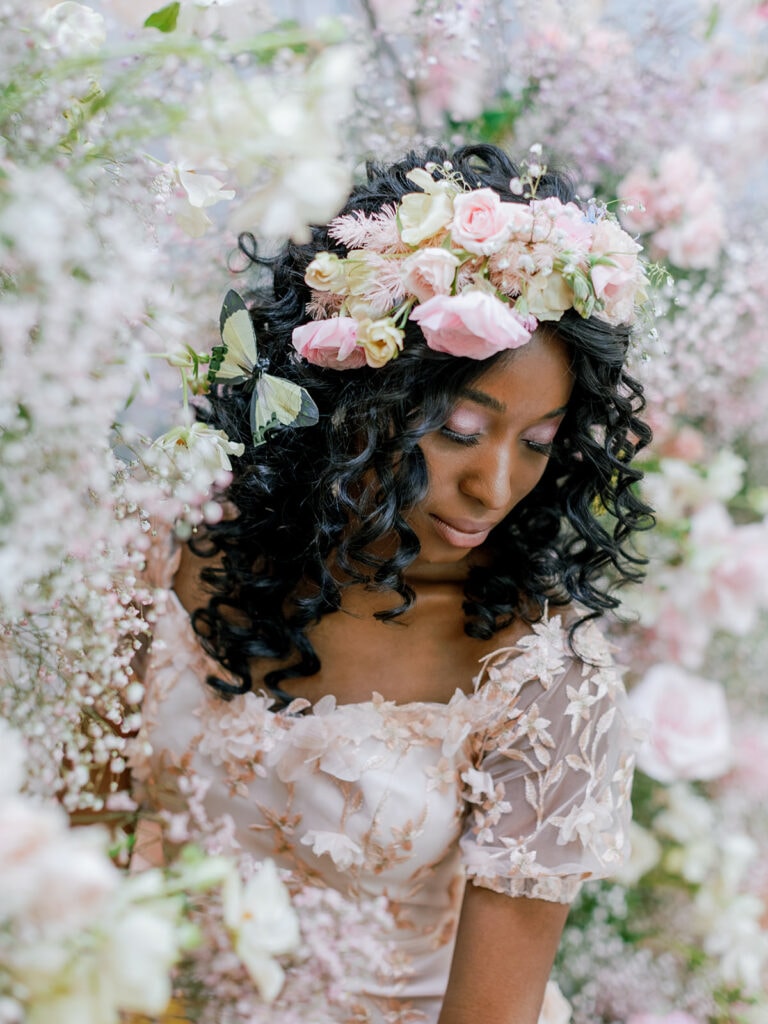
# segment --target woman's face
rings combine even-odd
[[[483,545],[489,534],[536,485],[545,471],[552,443],[565,412],[573,385],[566,346],[551,333],[537,332],[530,342],[498,362],[464,391],[443,427],[425,436],[420,443],[428,468],[429,488],[426,497],[405,517],[420,541],[421,551],[412,568],[462,563],[472,550]]]

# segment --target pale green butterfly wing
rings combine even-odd
[[[220,316],[220,328],[223,345],[214,349],[209,372],[209,379],[221,382],[240,383],[250,378],[257,363],[257,348],[255,332],[245,303],[237,292],[230,290],[225,297]]]
[[[319,412],[315,403],[306,389],[292,382],[263,372],[256,382],[250,408],[251,429],[255,446],[264,443],[266,431],[279,426],[303,427],[317,424],[319,417]]]
[[[220,316],[222,344],[213,350],[208,376],[210,381],[238,384],[255,379],[250,407],[250,423],[254,445],[262,444],[268,430],[281,426],[311,426],[318,422],[319,412],[308,392],[298,385],[260,370],[256,337],[248,310],[241,296],[231,289],[225,297]]]

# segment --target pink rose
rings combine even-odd
[[[429,247],[419,251],[402,261],[402,282],[405,289],[417,297],[420,302],[425,302],[439,294],[450,294],[454,280],[456,269],[460,263],[459,259],[446,249]]]
[[[649,723],[649,736],[638,752],[637,766],[648,775],[661,782],[668,783],[680,780],[705,780],[717,778],[727,772],[732,756],[729,719],[724,690],[720,683],[701,678],[673,664],[659,664],[652,667],[630,693],[629,699],[634,714]]]
[[[641,247],[611,219],[603,219],[596,224],[591,252],[592,257],[605,258],[610,262],[595,264],[590,271],[596,297],[604,302],[604,308],[599,315],[613,325],[627,323],[632,320],[636,303],[645,296],[646,278],[638,257]]]
[[[415,308],[409,318],[418,323],[430,348],[436,351],[477,359],[485,359],[500,351],[520,347],[528,342],[536,325],[531,317],[525,322],[506,304],[488,292],[477,289],[468,289],[457,296],[438,295]]]
[[[357,321],[350,317],[332,317],[324,320],[311,321],[294,329],[292,337],[293,344],[299,354],[313,364],[339,370],[354,369],[364,366],[366,362],[364,350],[357,346]]]
[[[514,204],[502,203],[497,193],[488,187],[461,194],[454,199],[454,213],[451,225],[451,235],[454,243],[470,252],[485,255],[489,255],[501,248],[508,238],[511,230],[511,215]]]

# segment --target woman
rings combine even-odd
[[[155,629],[144,730],[133,761],[148,798],[176,811],[184,805],[177,779],[194,770],[207,788],[196,810],[255,858],[273,857],[300,882],[331,886],[354,899],[385,895],[394,918],[399,970],[366,990],[338,1019],[504,1024],[535,1022],[567,910],[583,879],[607,876],[623,858],[632,758],[622,713],[621,682],[592,618],[617,604],[605,581],[639,578],[629,535],[648,525],[649,511],[633,493],[632,455],[648,441],[640,388],[623,370],[632,318],[645,282],[635,243],[598,209],[581,210],[567,179],[532,167],[521,172],[495,147],[473,145],[449,157],[440,149],[370,172],[340,215],[307,246],[289,246],[272,264],[246,252],[275,279],[251,295],[250,322],[232,293],[222,314],[223,346],[214,352],[206,420],[244,446],[226,496],[232,512],[195,539],[163,572],[176,591]],[[259,351],[248,353],[251,322]]]

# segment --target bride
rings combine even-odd
[[[620,677],[594,620],[618,603],[607,582],[636,580],[642,575],[629,538],[651,518],[633,490],[632,456],[649,440],[640,387],[624,370],[633,316],[646,284],[636,245],[607,213],[579,206],[567,177],[521,170],[494,146],[413,154],[389,167],[373,166],[342,212],[307,245],[289,245],[274,261],[261,260],[248,237],[241,241],[259,277],[246,302],[231,292],[222,311],[222,346],[214,351],[211,394],[199,416],[240,444],[223,518],[180,548],[157,536],[150,567],[170,593],[153,629],[142,732],[133,745],[132,767],[144,804],[178,814],[189,800],[191,776],[205,780],[204,813],[245,861],[272,858],[294,883],[332,887],[354,901],[383,897],[391,915],[395,967],[370,980],[337,1015],[338,1021],[535,1024],[569,904],[583,881],[611,874],[624,858],[633,760]]]

